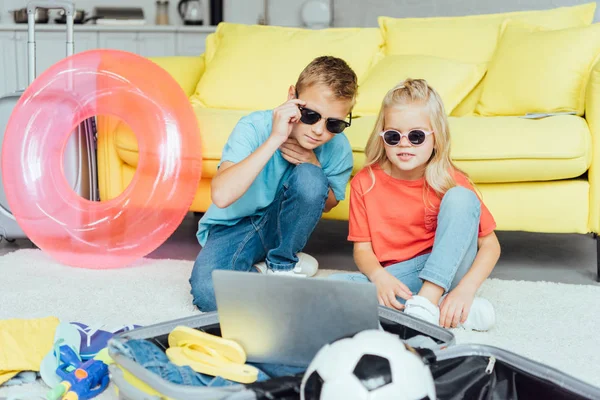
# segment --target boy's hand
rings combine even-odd
[[[469,314],[475,295],[475,290],[465,286],[459,285],[447,295],[440,306],[440,326],[447,328],[456,328],[459,324],[465,322]]]
[[[383,268],[382,268],[371,275],[370,279],[375,285],[377,289],[379,302],[382,305],[399,310],[404,309],[404,305],[399,302],[396,298],[396,295],[406,300],[410,299],[413,296],[408,287],[388,272]]]
[[[300,121],[301,114],[298,105],[306,105],[305,101],[298,99],[292,99],[273,110],[273,120],[271,136],[275,137],[282,143],[287,140],[293,128],[294,124]]]
[[[313,151],[304,148],[300,146],[296,139],[292,138],[288,138],[282,145],[280,148],[282,155],[284,159],[292,164],[297,165],[304,163],[310,163],[320,167],[322,167]]]

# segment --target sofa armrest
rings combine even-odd
[[[182,88],[187,96],[190,97],[195,91],[198,83],[205,70],[205,53],[200,56],[179,56],[157,57],[151,57],[148,59],[155,63],[168,72],[177,82]]]
[[[100,199],[106,201],[115,198],[126,188],[127,184],[123,171],[125,162],[119,155],[117,147],[117,138],[130,128],[118,118],[113,116],[99,115],[97,119],[97,168]],[[188,98],[194,93],[205,68],[205,54],[195,57],[181,56],[159,57],[150,57],[149,59],[169,73],[180,86]]]
[[[97,172],[100,201],[107,201],[116,197],[121,193],[126,186],[123,181],[122,170],[124,162],[119,156],[116,146],[116,137],[121,129],[128,129],[127,125],[123,124],[119,118],[113,116],[103,115],[97,116]]]
[[[588,224],[591,232],[600,233],[600,60],[594,66],[590,74],[586,89],[585,110],[585,115],[592,137],[592,161],[588,173],[588,177],[590,186],[589,205],[589,220]]]

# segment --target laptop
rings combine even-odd
[[[246,352],[248,362],[271,363],[307,367],[317,353],[324,345],[367,329],[379,329],[377,290],[373,284],[317,278],[307,278],[232,271],[214,270],[213,275],[214,287],[222,337],[238,342]]]

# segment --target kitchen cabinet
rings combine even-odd
[[[207,34],[203,35],[198,35],[197,33],[189,32],[181,32],[177,35],[176,42],[177,50],[177,54],[183,56],[197,56],[205,52],[205,43]]]
[[[76,25],[74,35],[75,53],[95,49],[116,49],[131,52],[146,57],[185,56],[198,56],[204,52],[206,37],[214,31],[216,27],[160,26],[126,26]],[[0,25],[0,50],[2,55],[0,59],[0,95],[24,88],[28,85],[27,48],[27,26],[18,24]],[[45,25],[37,24],[36,29],[36,72],[38,76],[66,56],[66,35],[64,25],[51,24]]]
[[[112,49],[138,53],[137,46],[137,33],[133,32],[103,32],[99,37],[98,48],[107,49]]]
[[[18,85],[17,80],[17,65],[15,61],[16,56],[15,43],[15,32],[0,32],[0,51],[2,55],[0,58],[0,78],[0,96],[17,90]]]
[[[169,55],[180,55],[176,53],[176,33],[169,33],[145,32],[143,33],[138,33],[136,40],[137,42],[137,48],[136,53],[145,57],[159,57]]]
[[[62,59],[66,56],[66,32],[41,32],[36,34],[36,76],[38,76],[50,67]],[[18,88],[23,89],[28,86],[27,76],[28,78],[27,42],[27,32],[16,32],[16,50],[17,78]],[[74,48],[75,53],[98,48],[96,34],[92,32],[78,32]]]

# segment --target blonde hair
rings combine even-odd
[[[431,156],[426,165],[425,173],[426,189],[431,188],[440,198],[451,188],[457,185],[451,173],[452,169],[462,173],[470,180],[467,174],[456,167],[451,159],[451,143],[449,126],[443,102],[439,94],[422,79],[406,79],[387,92],[384,98],[373,130],[368,140],[365,151],[366,160],[365,167],[369,169],[373,182],[367,193],[375,184],[375,176],[372,170],[373,165],[385,166],[389,162],[386,155],[385,146],[379,134],[384,128],[384,114],[387,109],[392,108],[400,109],[404,106],[415,104],[423,104],[429,112],[430,123],[433,130],[434,148]]]
[[[299,93],[305,89],[315,84],[321,84],[327,87],[332,91],[335,98],[339,100],[348,100],[353,106],[355,102],[358,90],[358,81],[357,76],[352,69],[343,59],[331,56],[322,56],[314,59],[303,69],[299,76],[295,86]]]

